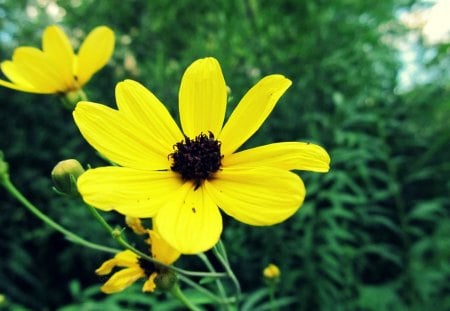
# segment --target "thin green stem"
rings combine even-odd
[[[170,293],[188,308],[189,310],[194,311],[201,311],[201,309],[196,306],[185,296],[181,290],[181,289],[178,284],[175,284],[172,288],[170,292]]]
[[[190,279],[189,278],[182,275],[178,275],[179,280],[184,282],[199,292],[204,294],[204,295],[208,297],[215,302],[221,305],[224,305],[229,304],[235,302],[235,299],[231,298],[227,298],[223,299],[219,297],[213,293],[209,290],[203,287]]]
[[[235,287],[236,293],[236,304],[238,305],[241,298],[241,289],[240,284],[236,276],[232,270],[229,263],[226,253],[226,250],[224,246],[220,240],[219,241],[213,249],[212,249],[214,254],[218,259],[224,267],[227,274],[232,281]]]
[[[101,245],[88,241],[79,236],[60,225],[43,213],[28,200],[14,185],[9,178],[4,178],[1,183],[8,192],[34,215],[41,220],[46,224],[55,230],[61,233],[69,240],[74,243],[79,244],[86,247],[97,250],[110,253],[115,253],[119,252],[119,250]]]
[[[216,272],[215,268],[213,266],[206,255],[203,253],[199,253],[201,254],[197,254],[197,255],[203,262],[210,272]],[[225,300],[227,297],[227,295],[224,287],[220,279],[216,279],[215,282],[219,292],[220,296]]]
[[[279,310],[275,307],[275,291],[276,287],[275,284],[270,284],[269,287],[269,298],[271,311],[275,311]]]

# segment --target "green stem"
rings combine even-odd
[[[89,209],[93,215],[97,220],[112,236],[120,245],[147,260],[154,263],[167,268],[177,273],[189,276],[206,277],[214,277],[218,278],[221,277],[225,277],[228,275],[225,273],[200,272],[194,271],[189,271],[169,265],[165,264],[142,252],[131,245],[126,241],[122,234],[122,230],[118,230],[111,227],[98,212],[93,206],[87,205]]]
[[[226,252],[226,250],[222,242],[219,239],[219,241],[213,249],[212,249],[215,256],[216,256],[223,266],[228,276],[232,281],[235,287],[236,291],[236,305],[238,305],[241,298],[241,291],[240,284],[236,276],[232,270],[229,263]]]
[[[14,185],[9,178],[4,178],[1,183],[8,192],[25,207],[33,214],[41,220],[46,224],[55,230],[61,233],[69,240],[74,243],[82,245],[86,247],[105,252],[111,253],[115,253],[119,252],[119,250],[101,245],[88,241],[84,239],[60,225],[43,213],[28,200]]]
[[[270,307],[272,311],[277,311],[277,307],[276,309],[274,302],[275,304],[275,288],[276,288],[275,284],[270,284],[269,287],[269,293]]]
[[[190,301],[187,298],[182,292],[178,284],[175,284],[172,288],[170,292],[170,293],[182,303],[190,310],[195,311],[201,311],[201,309],[196,306]]]
[[[203,262],[206,266],[210,272],[216,272],[215,268],[213,266],[206,255],[203,253],[199,253],[201,254],[197,254],[197,255]],[[220,296],[225,300],[227,297],[225,289],[220,279],[216,279],[215,282],[219,292]]]
[[[202,293],[218,304],[223,305],[229,304],[235,302],[235,299],[231,298],[227,298],[223,299],[219,297],[207,289],[198,284],[190,279],[182,275],[179,275],[178,278],[199,292]]]

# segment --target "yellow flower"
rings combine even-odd
[[[219,63],[213,58],[205,58],[196,61],[188,67],[182,79],[179,94],[179,109],[183,133],[178,127],[163,104],[149,91],[139,83],[129,80],[119,83],[116,88],[117,110],[96,103],[79,102],[74,112],[75,121],[85,139],[102,154],[118,165],[87,170],[78,180],[79,192],[87,203],[105,211],[115,210],[126,215],[140,218],[153,217],[161,235],[170,245],[182,253],[191,254],[208,250],[216,244],[222,231],[222,217],[218,207],[228,215],[246,224],[262,226],[280,223],[295,213],[302,204],[305,196],[305,187],[300,177],[289,170],[306,170],[318,172],[328,172],[330,157],[324,149],[315,144],[295,142],[275,143],[238,152],[235,151],[254,134],[271,112],[278,100],[290,85],[291,81],[281,75],[270,75],[263,78],[246,93],[223,127],[227,100],[227,89]]]
[[[281,273],[278,267],[279,266],[277,266],[273,264],[269,264],[263,271],[263,276],[267,279],[274,279],[279,278]]]
[[[10,81],[0,80],[0,85],[13,89],[25,92],[46,94],[61,93],[66,93],[78,90],[99,70],[107,63],[111,56],[114,48],[114,34],[112,30],[105,26],[97,27],[91,31],[82,44],[77,55],[75,54],[67,36],[65,34],[62,29],[54,25],[46,28],[43,34],[42,45],[42,50],[32,47],[19,47],[15,49],[11,61],[3,61],[1,64],[1,69],[4,74]]]
[[[142,289],[145,292],[152,292],[156,289],[155,279],[162,274],[167,273],[166,269],[143,259],[131,251],[125,250],[115,255],[115,257],[104,262],[95,272],[99,275],[105,275],[110,273],[116,267],[125,268],[114,273],[109,279],[101,288],[102,292],[109,294],[121,291],[132,284],[140,278],[147,278]],[[148,241],[151,245],[151,251],[152,257],[165,264],[169,265],[176,261],[181,254],[172,248],[161,238],[157,232],[153,230],[149,230],[150,239]]]

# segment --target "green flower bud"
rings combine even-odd
[[[51,176],[54,184],[54,188],[59,192],[71,196],[78,196],[79,194],[77,188],[76,182],[79,176],[84,173],[84,169],[78,161],[74,159],[67,159],[59,162],[54,168],[51,173]]]
[[[159,272],[154,281],[156,288],[162,291],[170,291],[175,284],[176,284],[178,279],[176,275],[173,271],[169,270],[163,270]]]
[[[73,110],[76,106],[79,101],[84,101],[87,99],[85,94],[82,89],[76,89],[78,90],[70,91],[61,95],[61,99],[64,107],[70,110]]]

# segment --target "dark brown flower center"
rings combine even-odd
[[[149,277],[153,272],[157,272],[157,268],[154,263],[142,258],[138,258],[138,263],[141,268],[144,272],[147,277]]]
[[[221,143],[215,139],[213,133],[209,132],[209,136],[202,133],[193,139],[186,137],[183,141],[179,142],[174,145],[174,152],[169,155],[173,160],[173,163],[171,167],[172,171],[179,173],[183,180],[189,180],[194,181],[197,188],[205,180],[212,177],[212,175],[220,169],[221,165],[222,156],[220,151]]]

